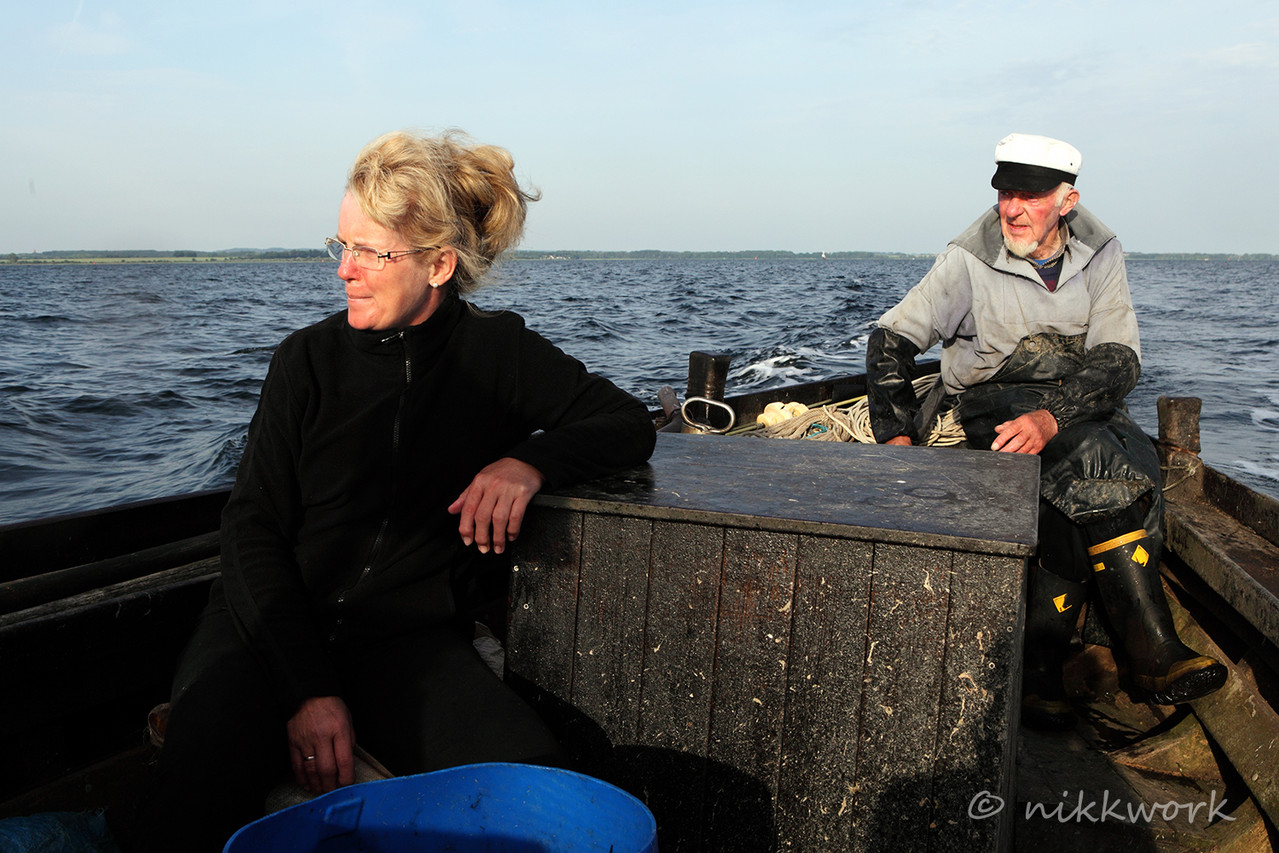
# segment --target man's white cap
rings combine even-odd
[[[1081,165],[1082,155],[1074,146],[1062,141],[1042,136],[1014,133],[997,142],[995,152],[996,171],[990,183],[997,190],[1044,192],[1054,189],[1063,182],[1075,184]]]

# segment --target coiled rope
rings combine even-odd
[[[870,424],[868,397],[863,396],[837,403],[827,403],[804,414],[763,429],[756,424],[735,430],[732,434],[756,433],[768,438],[799,439],[825,441],[849,441],[871,444],[876,443]],[[936,419],[925,441],[929,446],[954,446],[965,441],[965,436],[951,409]],[[913,381],[912,386],[917,398],[926,395],[935,381],[934,376],[925,376]]]

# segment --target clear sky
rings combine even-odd
[[[1082,150],[1081,201],[1116,231],[1129,251],[1279,252],[1279,232],[1268,206],[1279,192],[1279,7],[1272,0],[1008,2],[538,2],[531,0],[312,3],[301,0],[229,0],[214,3],[42,0],[6,4],[0,71],[0,253],[76,249],[220,249],[318,246],[333,231],[346,170],[362,144],[386,130],[458,128],[512,150],[519,175],[545,197],[531,208],[524,248],[937,252],[995,199],[989,182],[995,142],[1011,130],[1062,137]]]

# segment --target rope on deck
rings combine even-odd
[[[767,438],[800,439],[824,441],[849,441],[871,444],[877,443],[871,430],[868,398],[863,396],[838,403],[827,404],[801,415],[762,429],[756,425],[743,431],[756,432]],[[951,409],[937,417],[924,443],[931,446],[954,446],[965,441],[965,436]],[[924,376],[911,383],[917,397],[926,396],[936,377]]]

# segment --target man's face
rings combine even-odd
[[[1058,249],[1055,234],[1059,219],[1071,210],[1078,201],[1078,193],[1073,188],[1067,192],[1060,205],[1056,204],[1059,188],[1043,192],[1002,190],[998,192],[998,208],[1005,245],[1012,254],[1022,257],[1041,259],[1051,256]]]

